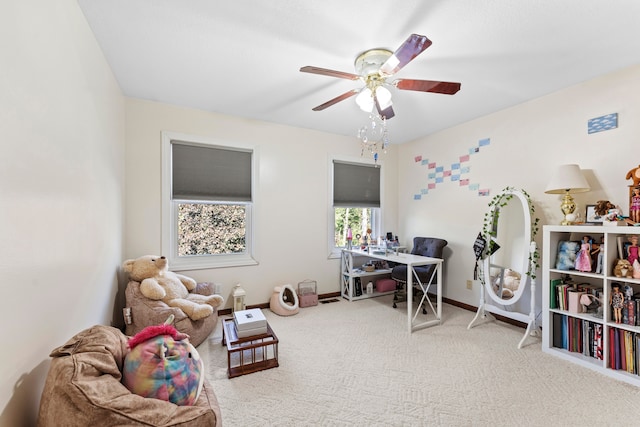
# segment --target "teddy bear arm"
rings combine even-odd
[[[202,304],[207,304],[214,308],[218,307],[224,303],[224,298],[220,295],[215,294],[213,295],[189,294],[187,298],[192,301]]]
[[[169,306],[180,308],[187,316],[193,320],[199,320],[207,317],[213,313],[213,309],[210,305],[202,304],[186,299],[180,298],[177,298],[165,301]]]
[[[189,277],[180,274],[176,274],[176,276],[189,291],[191,291],[195,289],[197,285],[197,282],[193,279]]]
[[[159,300],[163,299],[166,295],[166,293],[162,286],[158,283],[156,279],[152,278],[147,278],[142,281],[140,285],[140,292],[146,297],[153,300]]]

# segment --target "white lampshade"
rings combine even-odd
[[[376,96],[380,105],[380,108],[383,110],[387,108],[391,105],[391,94],[389,90],[384,87],[381,86],[376,89]]]
[[[580,167],[576,164],[567,164],[559,166],[558,167],[555,172],[545,191],[548,194],[563,194],[568,191],[575,193],[591,191],[589,185],[582,173]]]
[[[372,112],[374,105],[374,100],[372,92],[369,88],[364,88],[356,97],[356,102],[359,107],[364,111],[368,112]],[[391,98],[391,92],[384,87],[380,86],[375,89],[375,94],[379,104],[382,111],[392,105]]]
[[[373,111],[374,103],[371,90],[365,87],[356,97],[356,104],[364,111],[369,112]]]

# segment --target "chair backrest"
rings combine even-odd
[[[413,241],[413,245],[412,254],[435,258],[443,259],[443,249],[447,246],[448,242],[446,240],[438,238],[420,237],[414,237]]]

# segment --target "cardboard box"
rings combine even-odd
[[[234,321],[238,337],[241,338],[268,333],[267,332],[267,322],[265,317],[261,310],[262,309],[250,309],[239,311],[233,313]]]

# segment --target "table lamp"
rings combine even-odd
[[[548,194],[564,194],[561,206],[561,210],[564,214],[564,218],[560,225],[570,225],[575,222],[576,216],[574,213],[576,205],[570,193],[577,193],[590,191],[589,185],[577,164],[566,164],[558,167],[553,176],[545,191]]]

